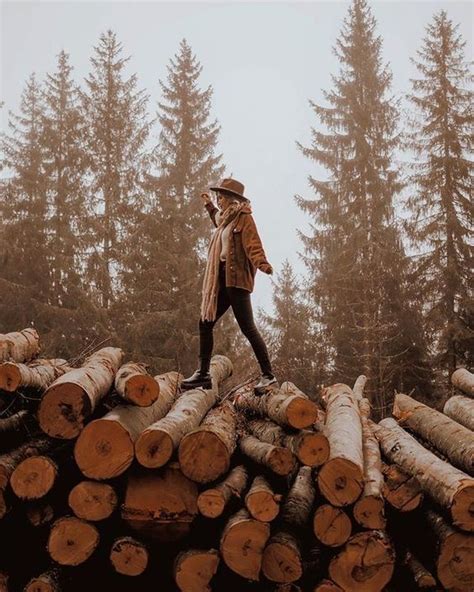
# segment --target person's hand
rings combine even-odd
[[[272,275],[273,273],[273,269],[270,263],[266,263],[261,266],[261,271],[269,275]]]
[[[205,192],[202,192],[200,196],[202,200],[204,205],[206,205],[212,201],[209,194]]]

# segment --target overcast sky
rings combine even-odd
[[[124,55],[131,55],[127,73],[137,72],[140,88],[145,88],[150,96],[149,111],[154,116],[160,95],[158,80],[165,80],[167,62],[178,50],[180,39],[186,38],[203,67],[201,87],[212,85],[214,90],[212,115],[222,126],[219,144],[228,173],[245,184],[246,194],[252,201],[254,214],[269,260],[277,272],[286,257],[300,274],[305,271],[297,252],[303,250],[295,229],[308,230],[308,219],[294,203],[294,194],[311,196],[307,180],[309,173],[324,179],[325,173],[304,157],[296,147],[295,141],[310,145],[310,127],[318,124],[307,100],[325,105],[322,91],[331,89],[331,74],[338,74],[339,65],[332,51],[350,5],[348,1],[306,2],[149,2],[85,1],[27,2],[2,0],[1,7],[1,98],[6,103],[1,126],[6,129],[6,109],[18,112],[21,92],[30,73],[34,71],[40,79],[56,68],[57,55],[62,48],[69,53],[76,81],[81,82],[89,71],[91,51],[102,33],[111,27],[124,47]],[[416,73],[409,60],[420,46],[427,24],[434,14],[444,7],[466,42],[466,58],[472,58],[473,3],[445,0],[441,2],[373,1],[369,3],[377,22],[377,33],[383,37],[383,62],[389,62],[394,75],[392,93],[397,95],[410,90],[409,81]],[[259,305],[270,311],[272,290],[270,277],[258,272],[252,298],[255,311]]]

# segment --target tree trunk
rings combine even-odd
[[[179,445],[178,456],[181,469],[187,477],[199,483],[207,483],[213,481],[228,472],[232,455],[236,447],[237,436],[236,429],[236,414],[233,406],[228,401],[209,411],[199,427],[184,436]]]
[[[301,464],[309,466],[319,466],[328,460],[329,453],[329,444],[326,436],[323,431],[316,432],[309,430],[300,430],[296,433],[289,433],[277,424],[271,421],[263,419],[250,420],[247,425],[251,433],[260,440],[278,446],[282,446],[288,448],[297,457]]]
[[[197,505],[201,514],[208,518],[216,518],[222,515],[226,506],[233,497],[240,498],[244,489],[246,488],[248,477],[247,470],[243,465],[239,465],[230,471],[223,481],[219,483],[214,487],[201,492],[197,501]]]
[[[446,456],[453,465],[471,475],[474,473],[474,432],[441,413],[403,394],[396,394],[393,414],[399,421],[401,426],[406,425],[416,433],[436,447],[442,454]]]
[[[452,374],[451,379],[452,384],[457,388],[470,397],[474,397],[474,375],[465,368],[459,368]]]
[[[190,550],[180,552],[176,558],[174,565],[174,577],[177,585],[181,592],[211,592],[210,582],[217,571],[219,565],[220,559],[218,551],[213,549],[205,550],[190,549]]]
[[[182,375],[176,372],[170,372],[156,377],[155,381],[159,384],[160,394],[156,402],[147,407],[143,407],[119,405],[104,416],[89,423],[82,431],[75,445],[74,456],[79,467],[85,476],[95,479],[106,479],[115,477],[126,471],[133,461],[135,454],[135,443],[139,437],[148,427],[161,419],[168,413],[176,398]]]
[[[40,455],[35,455],[25,459],[17,465],[10,478],[10,484],[14,492],[18,498],[26,500],[33,500],[42,498],[52,489],[56,481],[59,470],[58,466],[54,460],[48,456]]]
[[[389,502],[391,506],[401,512],[411,512],[421,505],[423,498],[423,493],[419,481],[413,476],[402,471],[402,469],[395,464],[387,465],[383,463],[382,470],[385,477],[385,482],[383,488],[383,496],[385,500]]]
[[[40,347],[39,336],[36,330],[32,328],[28,328],[18,332],[13,332],[5,334],[0,334],[0,362],[9,361],[24,363],[36,357],[40,351]]]
[[[70,491],[68,501],[70,507],[76,516],[81,519],[93,522],[108,519],[118,505],[118,498],[115,490],[110,484],[92,481],[83,481],[79,483]]]
[[[310,427],[318,418],[318,410],[316,405],[311,401],[300,391],[296,387],[290,388],[291,383],[283,383],[288,386],[284,389],[274,390],[259,396],[248,390],[235,397],[234,402],[237,409],[244,412],[250,412],[262,417],[271,419],[279,425],[283,426],[287,426],[299,429]]]
[[[289,475],[293,470],[296,463],[296,459],[289,449],[278,447],[261,441],[253,436],[242,436],[239,441],[239,445],[242,452],[252,460],[270,469],[277,474],[282,476]]]
[[[212,359],[210,371],[213,385],[213,389],[205,390],[200,388],[187,391],[178,398],[166,416],[149,426],[136,441],[135,452],[138,462],[148,468],[157,468],[166,464],[170,459],[174,451],[178,447],[183,436],[198,427],[204,417],[217,401],[219,384],[232,374],[232,365],[228,357],[215,355]]]
[[[458,469],[439,459],[420,444],[391,418],[386,418],[378,424],[371,423],[384,453],[388,459],[397,464],[408,474],[416,476],[425,493],[431,497],[450,512],[455,525],[465,530],[474,531],[474,517],[471,510],[474,503],[474,480]]]
[[[99,533],[94,525],[88,523],[76,517],[63,517],[54,522],[50,532],[47,547],[49,553],[53,560],[61,565],[76,566],[84,562],[90,557],[97,547],[99,542]]]
[[[474,432],[474,398],[465,397],[460,395],[455,395],[446,401],[444,406],[443,413],[460,424]]]
[[[274,493],[267,481],[263,476],[256,476],[252,483],[250,488],[245,497],[245,505],[251,516],[257,520],[265,522],[270,522],[275,519],[279,512],[280,508],[280,502],[282,495]]]
[[[120,348],[106,347],[94,353],[87,359],[82,367],[66,373],[54,381],[45,392],[39,406],[38,417],[41,429],[52,437],[70,439],[77,437],[83,428],[85,420],[91,415],[100,399],[106,395],[113,383],[114,377],[120,366],[123,358],[123,352]]]
[[[148,564],[149,556],[147,546],[131,537],[126,536],[116,539],[113,543],[110,553],[110,560],[116,572],[123,575],[132,576],[138,576],[144,572]]]
[[[172,463],[159,472],[140,471],[129,475],[124,502],[121,508],[122,518],[136,531],[161,541],[170,541],[177,540],[189,533],[190,527],[198,511],[197,506],[198,492],[196,484],[184,476],[180,470],[178,463]]]
[[[395,554],[388,537],[382,530],[369,530],[353,535],[339,554],[330,561],[329,568],[329,577],[344,590],[355,592],[378,592],[382,591],[393,575],[394,568]]]
[[[120,367],[116,375],[114,383],[116,392],[128,403],[143,407],[147,407],[153,404],[158,398],[160,391],[159,383],[151,376],[147,373],[146,366],[140,363],[130,362]]]
[[[354,517],[361,526],[371,529],[384,529],[386,525],[386,521],[384,513],[384,502],[382,494],[384,482],[382,471],[382,463],[379,444],[368,422],[370,414],[370,404],[367,398],[360,398],[358,401],[361,418],[363,443],[364,469],[364,489],[361,496],[356,502],[354,506],[353,513]],[[360,385],[356,381],[356,385],[360,390]],[[358,381],[364,377],[359,377]]]
[[[338,508],[328,504],[323,504],[317,508],[314,515],[313,524],[313,530],[316,538],[324,544],[330,547],[337,547],[345,544],[351,535],[352,529],[352,524],[350,518],[342,508]]]
[[[225,527],[221,538],[220,547],[220,552],[223,559],[226,564],[230,569],[244,578],[258,582],[261,568],[263,551],[270,535],[270,528],[268,524],[251,518],[246,509],[242,509],[231,517]]]
[[[322,466],[318,474],[318,484],[321,491],[328,501],[334,506],[344,506],[352,503],[357,500],[363,489],[363,475],[364,469],[362,443],[362,430],[360,414],[357,402],[349,386],[342,384],[337,384],[325,389],[323,399],[326,403],[326,426],[330,452],[328,461]]]
[[[73,369],[68,366],[67,361],[62,359],[39,359],[32,362],[28,365],[16,362],[5,362],[0,365],[0,389],[9,392],[15,392],[19,387],[32,388],[41,391],[45,390],[59,377]]]
[[[5,490],[9,482],[11,476],[13,472],[20,463],[27,458],[40,455],[50,450],[52,446],[52,442],[50,439],[41,437],[33,440],[22,445],[16,449],[0,456],[0,490]]]

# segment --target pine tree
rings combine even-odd
[[[43,121],[44,132],[45,176],[48,205],[48,239],[51,275],[51,297],[55,305],[75,307],[82,296],[80,271],[81,261],[79,256],[83,249],[81,238],[84,234],[84,225],[86,217],[85,204],[85,188],[86,156],[83,144],[83,136],[85,132],[85,123],[81,116],[78,104],[78,91],[71,77],[72,67],[67,53],[60,51],[56,73],[47,75],[44,94],[45,110]]]
[[[131,242],[127,257],[128,266],[124,276],[128,297],[134,304],[136,320],[128,319],[127,330],[134,344],[160,370],[169,367],[172,360],[185,374],[196,365],[198,348],[198,325],[205,260],[212,224],[199,196],[211,184],[219,180],[224,171],[220,155],[214,155],[220,128],[216,121],[210,121],[212,86],[202,91],[199,86],[199,78],[202,68],[187,42],[182,40],[178,54],[169,62],[167,83],[160,81],[162,95],[157,116],[160,124],[159,140],[150,160],[147,191],[148,202],[136,231],[139,240]]]
[[[89,280],[99,295],[101,306],[109,308],[118,289],[118,274],[121,263],[123,244],[134,223],[137,212],[143,207],[141,180],[145,155],[145,147],[151,123],[147,119],[146,109],[148,97],[142,90],[137,90],[137,74],[125,79],[124,68],[131,57],[122,57],[122,47],[112,30],[102,34],[91,58],[92,70],[86,80],[86,90],[81,92],[83,115],[88,127],[87,146],[90,182],[89,186],[91,237],[90,255],[88,269]]]
[[[418,288],[423,295],[426,322],[437,351],[436,367],[444,372],[446,380],[459,364],[465,364],[469,358],[469,346],[474,340],[474,325],[468,311],[473,309],[472,268],[474,252],[469,240],[473,230],[472,178],[473,164],[468,155],[472,146],[473,112],[473,93],[464,83],[473,81],[463,51],[466,43],[442,9],[428,25],[421,49],[417,51],[420,61],[411,60],[421,77],[412,80],[412,94],[408,95],[415,113],[410,122],[410,131],[407,135],[407,144],[418,160],[412,164],[410,179],[413,188],[406,203],[412,214],[406,226],[413,244],[418,252],[417,261]]]
[[[2,269],[2,277],[21,285],[30,287],[38,299],[48,302],[50,295],[50,273],[48,260],[47,223],[48,210],[46,190],[44,139],[43,127],[44,105],[41,87],[33,72],[27,81],[22,94],[19,114],[9,113],[9,121],[10,135],[2,134],[2,167],[6,172],[2,194],[1,214],[5,223],[4,242],[7,246],[5,256],[6,262]]]
[[[328,364],[334,379],[351,384],[361,372],[368,377],[366,392],[381,415],[388,413],[394,387],[398,386],[394,377],[407,342],[399,327],[400,311],[405,310],[405,294],[391,290],[391,286],[403,284],[399,267],[392,257],[399,244],[392,198],[403,188],[398,173],[392,166],[393,152],[400,142],[397,127],[399,115],[398,106],[392,97],[388,97],[392,76],[387,66],[381,64],[381,38],[375,36],[375,20],[365,0],[354,0],[334,51],[341,64],[340,76],[333,78],[335,89],[323,94],[331,106],[327,107],[309,103],[329,134],[312,129],[312,147],[306,148],[297,143],[303,154],[324,166],[331,173],[328,180],[309,179],[317,198],[307,199],[296,195],[297,204],[313,218],[312,234],[307,236],[300,232],[304,247],[303,258],[310,272],[309,294],[316,305],[316,319],[327,340]]]
[[[274,315],[262,312],[261,316],[263,321],[269,328],[269,349],[271,353],[272,367],[280,382],[287,380],[293,382],[308,395],[315,394],[324,381],[325,376],[321,353],[321,342],[318,338],[312,319],[311,307],[303,298],[300,284],[289,261],[285,259],[281,270],[277,275],[276,281],[272,280],[273,288],[273,301]]]

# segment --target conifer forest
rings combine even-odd
[[[166,76],[156,82],[160,99],[154,105],[133,68],[133,51],[112,28],[102,31],[90,49],[87,76],[79,77],[66,47],[56,55],[56,67],[44,76],[26,72],[18,110],[0,98],[0,108],[9,124],[0,137],[0,507],[0,591],[61,592],[100,588],[98,580],[117,590],[177,592],[389,592],[474,590],[474,207],[472,198],[474,109],[472,58],[447,6],[434,12],[410,60],[417,75],[404,82],[407,92],[394,92],[393,75],[369,0],[350,0],[332,46],[335,67],[320,102],[308,96],[300,108],[311,113],[310,143],[294,136],[286,139],[313,171],[292,201],[308,223],[297,230],[303,274],[286,258],[273,268],[271,309],[254,309],[255,321],[266,343],[278,385],[259,395],[251,387],[260,374],[253,352],[231,311],[215,325],[210,389],[181,390],[180,382],[197,368],[200,337],[198,321],[209,245],[215,229],[199,195],[239,169],[218,148],[223,124],[213,116],[214,88],[203,81],[204,64],[184,35],[172,56],[153,56],[166,64]]]

